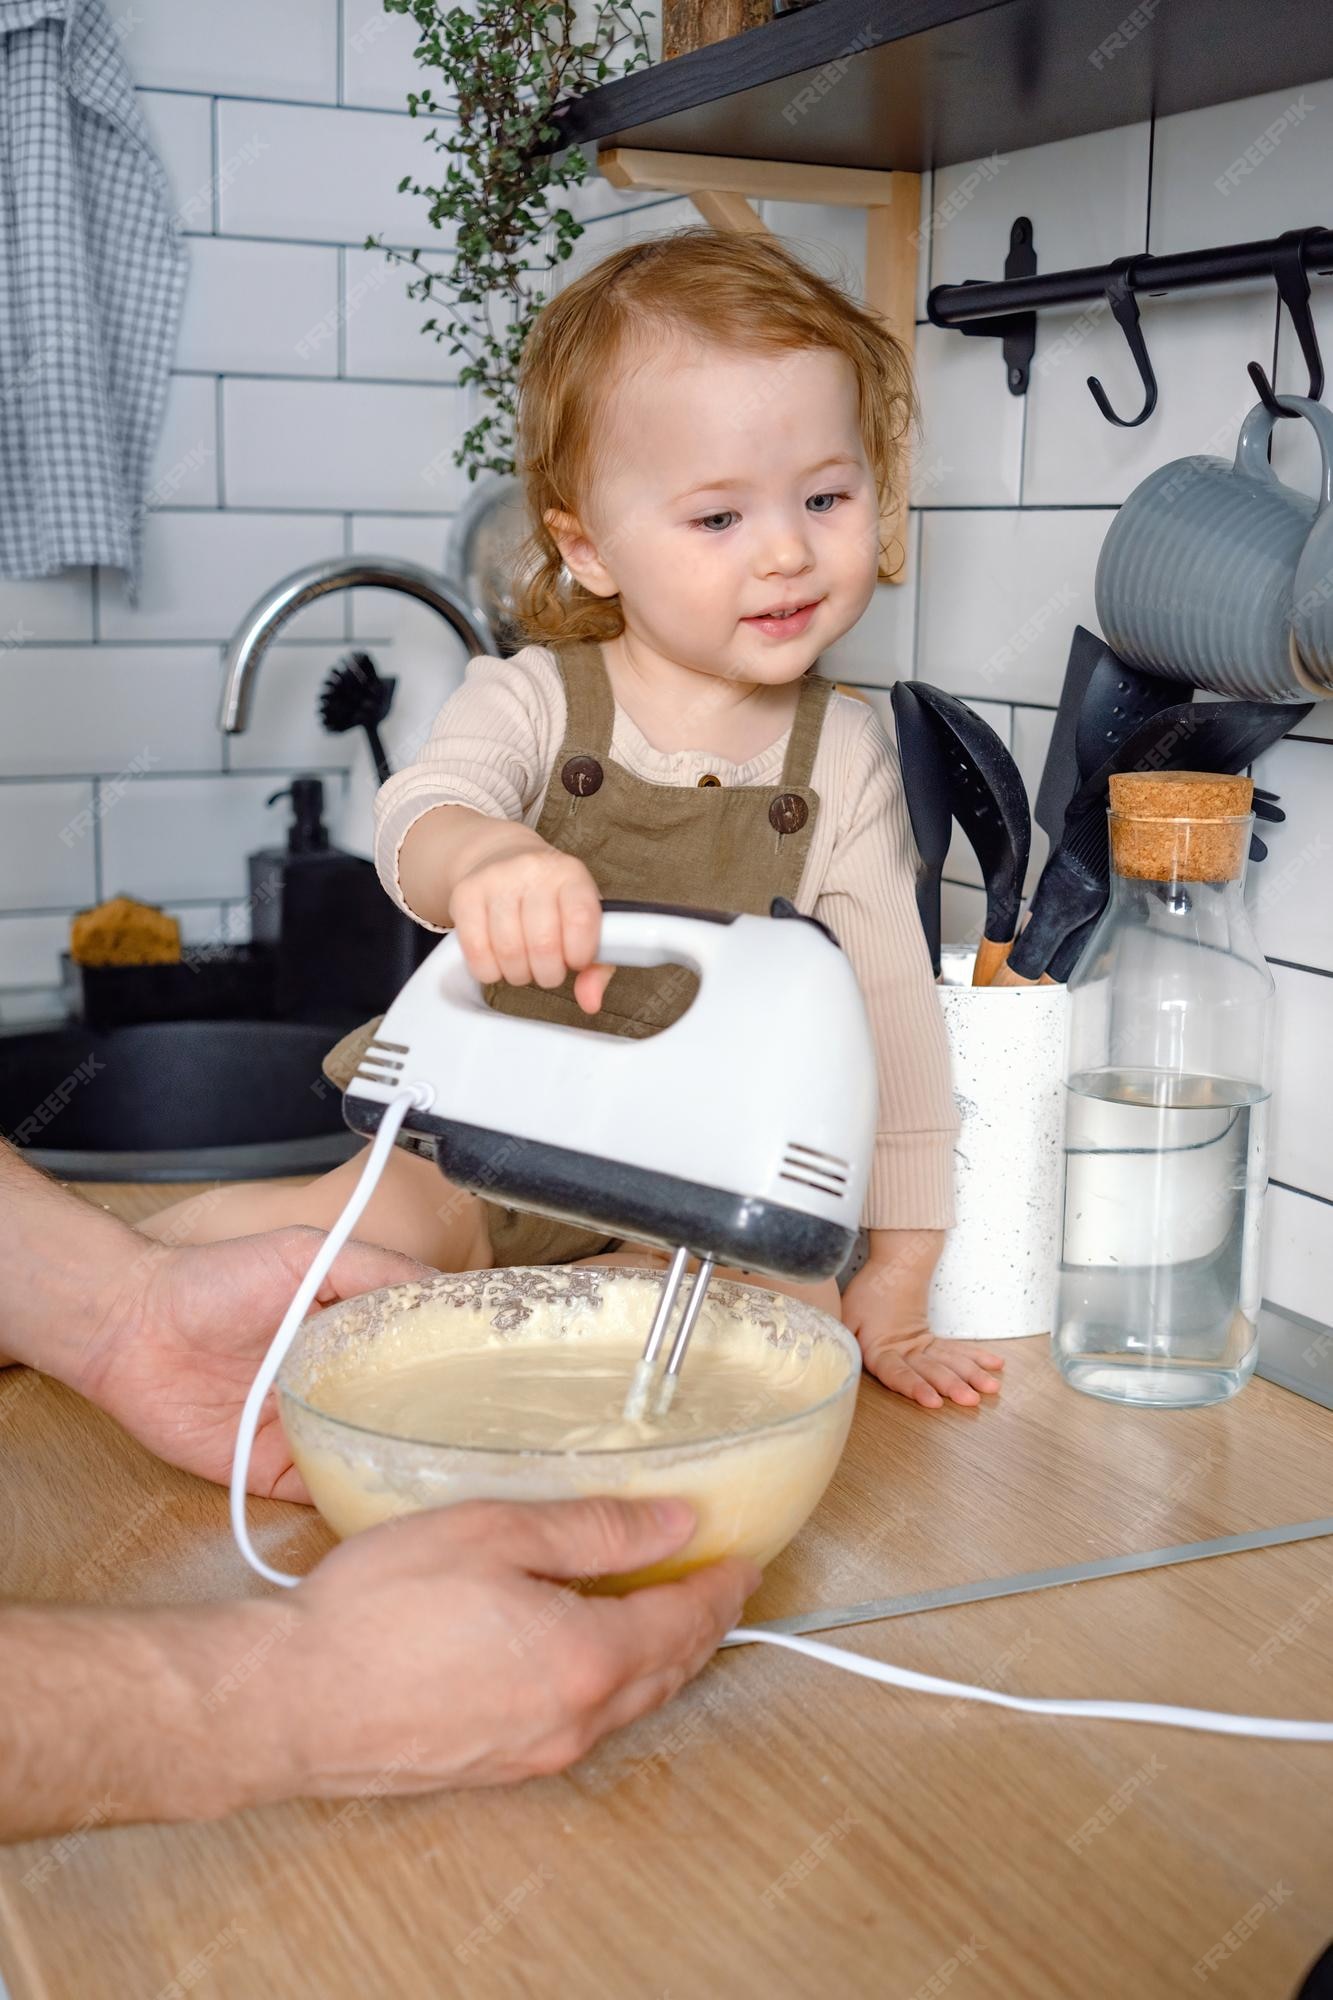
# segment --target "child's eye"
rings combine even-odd
[[[834,502],[846,499],[850,497],[845,493],[839,492],[831,492],[814,495],[806,503],[809,508],[819,513],[828,513],[833,511],[833,507],[816,507],[816,502],[823,501],[830,501]]]
[[[733,510],[723,510],[716,513],[697,518],[692,522],[693,526],[713,531],[712,524],[721,523],[723,528],[731,522],[736,517]]]

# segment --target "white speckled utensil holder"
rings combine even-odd
[[[956,1148],[956,1224],[948,1235],[930,1296],[930,1325],[936,1335],[982,1341],[1050,1332],[1059,1257],[1062,1174],[1063,1088],[1068,993],[1064,985],[1003,988],[970,986],[972,957],[945,954],[938,993],[949,1039],[955,1098],[962,1122]]]

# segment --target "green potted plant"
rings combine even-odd
[[[561,197],[590,177],[591,163],[577,147],[558,155],[533,149],[557,135],[550,116],[559,103],[651,61],[645,24],[653,16],[626,0],[478,0],[442,8],[436,0],[384,0],[386,11],[412,16],[419,32],[414,60],[439,79],[407,94],[410,114],[436,120],[425,136],[441,163],[436,183],[407,174],[398,189],[428,202],[429,221],[453,239],[447,252],[387,251],[389,259],[411,266],[407,293],[431,309],[421,328],[460,360],[457,380],[477,390],[478,412],[451,454],[478,489],[454,523],[445,569],[463,585],[503,651],[521,642],[511,616],[509,577],[526,525],[514,460],[515,389],[519,361],[530,328],[546,300],[549,276],[569,257],[584,228]],[[366,247],[383,247],[382,238],[370,237]]]

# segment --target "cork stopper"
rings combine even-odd
[[[1121,772],[1109,778],[1112,854],[1116,871],[1133,878],[1160,881],[1187,880],[1220,882],[1239,878],[1247,851],[1254,782],[1247,776],[1185,771]]]

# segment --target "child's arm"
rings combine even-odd
[[[814,910],[837,934],[858,976],[876,1045],[878,1109],[874,1157],[864,1218],[869,1234],[869,1260],[843,1293],[843,1319],[859,1340],[867,1369],[898,1393],[934,1409],[946,1400],[969,1405],[999,1386],[992,1373],[1004,1365],[998,1353],[954,1340],[936,1340],[928,1327],[930,1284],[953,1216],[953,1149],[957,1131],[946,1036],[915,901],[915,857],[896,753],[873,711],[863,710],[843,795],[827,802],[838,814],[838,839]]]
[[[558,851],[526,825],[494,820],[466,806],[444,805],[430,810],[412,824],[399,849],[397,879],[411,909],[442,927],[453,924],[470,970],[478,981],[558,988],[569,969],[576,972],[574,995],[587,1013],[599,1011],[613,968],[594,963],[601,928],[601,901],[594,878],[582,861]]]
[[[928,1290],[943,1247],[944,1230],[871,1230],[868,1261],[850,1282],[842,1297],[843,1318],[861,1346],[865,1367],[890,1389],[929,1408],[938,1408],[947,1400],[966,1406],[1001,1386],[995,1377],[1004,1365],[1003,1357],[987,1347],[931,1335],[928,1320]]]
[[[554,850],[527,821],[536,817],[564,724],[564,694],[558,671],[546,649],[532,647],[508,659],[481,655],[469,663],[463,682],[445,702],[418,757],[386,781],[376,798],[376,863],[384,886],[399,907],[432,930],[455,928],[469,968],[479,981],[558,988],[569,970],[576,972],[575,997],[589,1014],[599,1011],[612,968],[594,963],[602,909],[595,881],[583,862]]]

